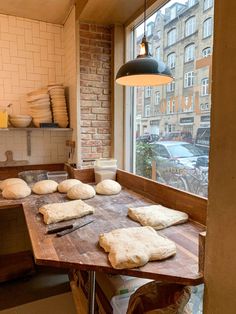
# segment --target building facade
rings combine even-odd
[[[173,82],[167,85],[155,87],[136,88],[135,94],[136,110],[136,135],[137,137],[146,133],[157,134],[164,138],[172,132],[191,135],[194,140],[198,129],[202,127],[206,128],[210,128],[211,92],[211,61],[213,38],[213,0],[190,0],[185,3],[179,3],[175,1],[170,2],[168,7],[162,9],[155,13],[155,20],[147,23],[147,28],[146,35],[149,42],[149,47],[153,57],[164,61],[170,68],[174,77]],[[141,41],[142,35],[136,38],[137,50]]]

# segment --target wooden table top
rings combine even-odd
[[[198,234],[206,229],[203,225],[190,221],[184,224],[167,228],[158,232],[175,242],[177,246],[177,252],[175,256],[162,261],[150,262],[142,267],[133,269],[117,270],[112,268],[108,260],[108,254],[98,245],[98,238],[100,233],[108,232],[115,229],[124,227],[141,226],[127,217],[127,213],[128,207],[132,207],[144,205],[153,204],[152,201],[128,189],[124,188],[120,194],[112,196],[105,196],[97,195],[93,198],[85,201],[87,203],[95,207],[94,222],[82,228],[62,237],[56,237],[55,234],[47,235],[46,232],[48,227],[43,222],[42,215],[38,212],[38,208],[44,204],[67,201],[65,194],[54,193],[42,196],[32,195],[21,201],[8,201],[0,198],[0,208],[11,208],[22,204],[35,258],[36,264],[67,268],[72,268],[84,270],[92,270],[152,279],[189,285],[196,285],[203,282],[203,276],[198,271]],[[69,222],[62,222],[59,224],[65,224]]]

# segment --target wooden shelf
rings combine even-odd
[[[13,127],[15,128],[0,128],[0,131],[65,131],[69,132],[67,131],[71,131],[74,129],[70,128],[27,128],[29,127],[25,128],[19,128]]]

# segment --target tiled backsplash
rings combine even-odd
[[[67,60],[66,67],[64,62],[65,54],[64,44],[70,39],[70,35],[62,25],[58,25],[17,17],[4,15],[0,14],[0,110],[5,109],[10,102],[12,105],[8,110],[9,114],[28,114],[28,104],[26,101],[26,94],[38,88],[57,82],[68,84],[69,93],[72,91],[73,85],[66,72],[71,70],[69,62],[73,63],[73,69],[75,60]],[[60,163],[65,162],[68,158],[65,144],[66,140],[71,138],[72,132],[35,130],[31,132],[31,156],[27,156],[27,132],[15,130],[13,131],[0,131],[0,161],[6,161],[5,151],[9,150],[13,151],[14,160],[28,160],[30,164],[53,163]],[[73,24],[73,18],[69,17],[67,25]]]
[[[14,160],[28,160],[29,164],[63,163],[68,160],[68,156],[65,144],[67,139],[70,139],[71,135],[71,132],[57,131],[52,131],[36,130],[31,132],[31,156],[27,156],[27,133],[24,131],[19,131],[16,130],[12,131],[1,131],[0,136],[0,160],[2,161],[6,160],[5,151],[9,150],[13,150],[13,156]]]
[[[26,93],[29,92],[53,82],[64,82],[64,53],[63,26],[17,17],[4,15],[0,15],[0,107],[3,108],[10,103],[14,104],[9,111],[16,114],[21,113],[28,113],[28,106],[25,100]]]

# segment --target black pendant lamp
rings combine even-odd
[[[154,86],[166,84],[170,83],[173,79],[172,74],[168,66],[167,66],[162,62],[156,60],[149,52],[148,43],[146,39],[146,0],[145,0],[144,5],[144,35],[142,39],[140,53],[136,59],[129,61],[122,66],[119,70],[116,76],[116,83],[127,86]]]

